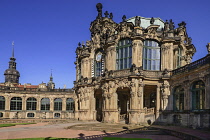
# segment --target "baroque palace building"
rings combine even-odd
[[[178,28],[175,28],[173,20],[164,21],[159,18],[147,18],[138,16],[127,19],[125,15],[122,18],[122,22],[118,23],[113,21],[113,14],[106,11],[102,17],[102,4],[98,3],[96,6],[98,13],[97,18],[90,24],[91,39],[84,44],[79,43],[76,52],[76,79],[74,88],[78,99],[78,116],[80,120],[94,120],[111,123],[129,123],[133,124],[156,123],[174,124],[187,126],[200,127],[210,127],[210,43],[208,43],[207,48],[209,54],[202,58],[192,63],[191,62],[192,57],[197,50],[192,43],[192,39],[188,36],[186,28],[186,23],[182,22],[178,24]]]
[[[12,56],[9,62],[9,68],[4,72],[5,78],[5,82],[0,84],[0,118],[7,119],[23,119],[27,118],[34,119],[46,119],[57,118],[74,119],[75,115],[74,110],[76,97],[72,89],[55,89],[55,84],[53,81],[52,73],[51,72],[50,81],[46,84],[47,83],[42,83],[38,85],[34,85],[28,84],[21,85],[19,82],[20,73],[16,69],[16,64],[14,54],[14,45],[13,47]]]
[[[178,28],[176,28],[172,20],[164,21],[159,18],[148,18],[137,16],[127,19],[125,15],[122,18],[122,22],[118,23],[113,21],[113,14],[106,11],[102,17],[102,4],[98,3],[96,6],[98,13],[97,18],[90,24],[91,39],[84,44],[79,43],[76,52],[77,57],[75,62],[76,68],[76,78],[73,89],[55,89],[52,74],[48,83],[42,83],[38,85],[33,85],[27,84],[21,85],[19,82],[20,73],[16,70],[16,64],[14,54],[14,49],[9,62],[9,68],[5,72],[5,82],[0,85],[0,118],[32,118],[36,119],[51,118],[73,119],[80,120],[93,120],[102,122],[113,123],[146,124],[144,123],[174,124],[192,127],[210,127],[210,43],[207,44],[208,55],[196,61],[191,63],[191,59],[196,51],[191,39],[188,35],[186,29],[186,23],[182,22],[178,24]]]

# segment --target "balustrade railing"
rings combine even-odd
[[[18,87],[14,87],[0,86],[0,91],[6,91],[7,92],[12,91],[16,92],[15,91],[19,92],[17,91],[26,92],[72,92],[73,94],[73,90],[71,89],[46,89],[42,88],[44,89],[40,88],[28,88]]]
[[[210,55],[207,55],[207,56],[200,59],[184,66],[179,68],[172,71],[172,75],[174,75],[185,72],[185,71],[189,71],[204,65],[209,64],[210,64]]]

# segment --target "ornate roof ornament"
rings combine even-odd
[[[110,13],[109,17],[111,18],[109,19],[113,19],[113,13]]]
[[[183,20],[182,22],[178,24],[178,26],[183,27],[187,26],[186,25],[186,24]]]
[[[97,18],[101,18],[102,16],[102,9],[103,7],[101,3],[98,3],[96,6],[98,13],[98,14]]]
[[[150,21],[150,25],[151,23],[153,25],[155,21],[153,17],[152,17]]]
[[[170,30],[174,30],[175,26],[174,25],[174,21],[173,23],[172,19],[170,19],[169,28]]]
[[[124,22],[126,22],[126,17],[127,16],[123,15],[122,20]]]
[[[140,17],[136,16],[135,19],[135,26],[140,27],[141,21]]]
[[[107,11],[104,13],[105,17],[108,17],[109,15],[108,11]]]
[[[164,31],[168,31],[169,29],[169,24],[167,19],[164,24]]]
[[[207,48],[208,54],[210,54],[210,44],[209,42],[206,46]]]

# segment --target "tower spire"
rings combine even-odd
[[[7,70],[6,69],[4,73],[5,77],[5,84],[6,82],[15,83],[19,83],[19,80],[20,74],[16,69],[16,64],[15,60],[16,60],[14,56],[14,41],[12,41],[12,57],[11,55],[9,63],[9,68]]]
[[[12,41],[12,58],[14,58],[14,41]]]
[[[53,81],[52,70],[51,68],[51,72],[50,81]]]

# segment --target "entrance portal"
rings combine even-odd
[[[156,92],[157,86],[153,85],[145,85],[144,88],[144,107],[151,108],[155,108],[156,106]]]
[[[118,101],[118,107],[119,117],[119,121],[125,121],[125,123],[130,123],[128,122],[129,120],[128,115],[128,111],[130,108],[130,89],[128,88],[119,88],[117,89]]]
[[[102,120],[102,102],[103,104],[102,95],[102,90],[98,89],[99,90],[96,90],[94,95],[95,99],[95,104],[96,116],[96,120],[101,122]]]

